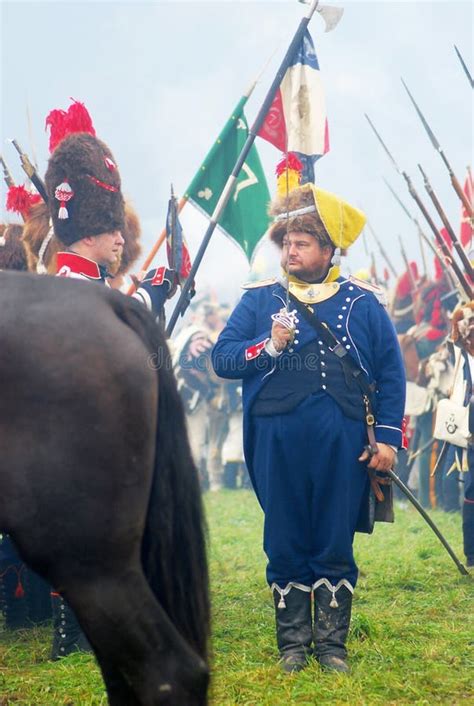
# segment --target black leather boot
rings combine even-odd
[[[90,652],[91,648],[80,626],[74,613],[62,596],[56,593],[51,594],[53,618],[53,641],[51,655],[51,660],[56,660],[78,651]]]
[[[327,579],[321,579],[313,585],[314,594],[315,612],[314,633],[315,655],[321,666],[328,669],[340,672],[348,672],[347,653],[345,645],[349,629],[351,614],[353,588],[347,580],[342,580],[335,586]]]
[[[39,625],[44,623],[51,619],[52,615],[51,595],[50,597],[51,588],[45,580],[37,574],[28,568],[25,573],[23,583],[25,588],[26,600],[28,608],[28,617],[31,623],[35,625]]]
[[[300,671],[306,667],[308,658],[311,654],[312,637],[311,588],[297,584],[288,584],[284,590],[273,583],[272,588],[275,606],[277,643],[281,659],[281,665],[283,670],[288,673]]]

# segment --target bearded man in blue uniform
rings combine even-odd
[[[283,249],[281,262],[289,277],[251,284],[229,319],[211,354],[216,373],[223,378],[243,379],[244,441],[246,460],[254,488],[265,515],[264,548],[268,558],[267,579],[274,596],[278,645],[283,669],[288,672],[303,669],[313,652],[323,667],[339,671],[348,671],[345,643],[349,628],[352,598],[359,573],[353,555],[353,538],[370,491],[369,475],[391,469],[402,440],[405,380],[403,366],[395,331],[378,296],[378,290],[367,283],[339,276],[340,255],[359,235],[366,220],[363,214],[336,196],[307,183],[274,200],[269,213],[275,217],[269,236]],[[314,597],[314,626],[312,622],[311,593]],[[291,295],[287,306],[287,286]]]

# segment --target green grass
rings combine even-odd
[[[474,580],[462,577],[438,541],[418,515],[410,509],[398,511],[395,525],[377,525],[373,536],[357,535],[356,552],[361,574],[354,601],[353,617],[348,646],[353,670],[350,675],[331,675],[323,673],[315,662],[298,675],[284,675],[278,668],[274,632],[273,604],[264,578],[265,558],[261,549],[262,516],[252,493],[246,491],[222,492],[206,496],[210,536],[210,552],[213,601],[213,671],[211,698],[213,706],[273,706],[331,704],[384,705],[474,704],[473,672],[474,622]],[[0,706],[99,706],[106,703],[99,672],[90,656],[74,655],[58,663],[48,662],[50,630],[46,628],[10,633],[3,630],[0,623]],[[461,558],[462,554],[461,515],[434,512],[433,517]]]

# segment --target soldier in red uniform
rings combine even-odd
[[[120,175],[114,158],[108,146],[93,135],[86,133],[76,133],[68,136],[56,147],[50,158],[45,178],[50,213],[56,238],[63,244],[64,250],[57,253],[57,275],[101,284],[108,286],[108,268],[113,267],[121,256],[124,243],[122,232],[125,217]],[[52,656],[56,658],[88,646],[72,611],[59,593],[53,593],[54,633]],[[140,300],[158,317],[166,300],[174,291],[174,274],[163,267],[151,271],[146,275],[135,295]]]
[[[51,155],[46,176],[46,183],[55,235],[66,248],[57,254],[57,274],[61,276],[107,283],[108,269],[113,266],[121,255],[124,239],[121,232],[124,226],[125,213],[119,172],[112,154],[107,145],[95,137],[85,133],[75,133],[64,139]],[[159,315],[167,298],[175,291],[175,274],[162,266],[147,273],[135,295],[152,311]]]

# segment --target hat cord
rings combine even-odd
[[[335,249],[331,261],[331,265],[336,267],[340,267],[341,263],[342,238],[343,234],[343,211],[342,202],[339,202],[340,215],[339,224],[339,245]]]

